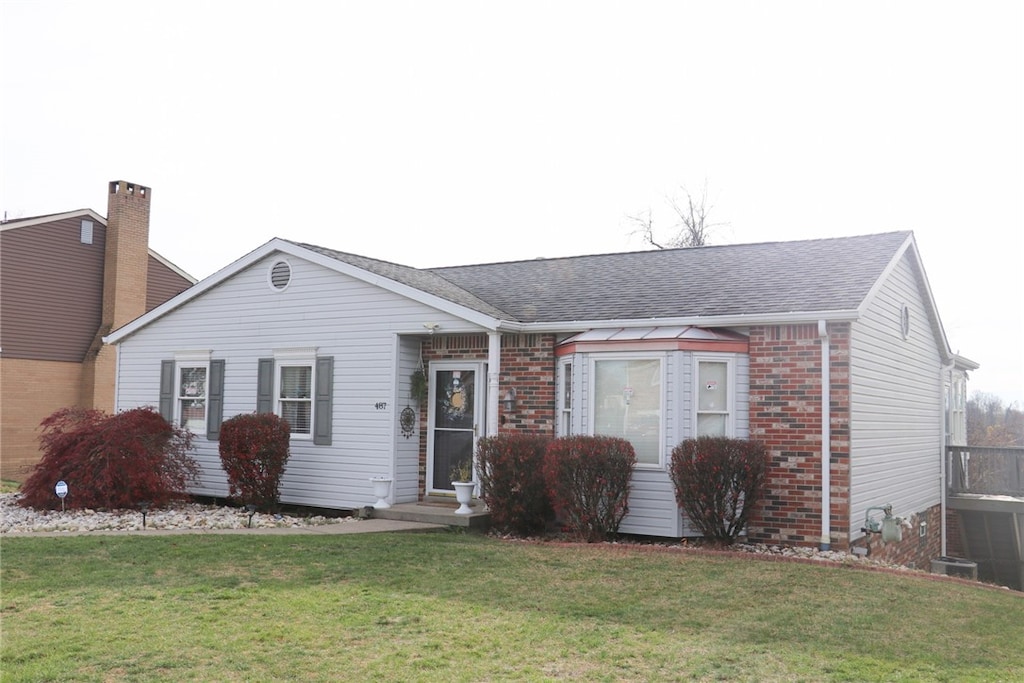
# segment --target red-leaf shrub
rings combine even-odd
[[[219,443],[219,453],[223,469],[227,474],[230,496],[242,504],[260,507],[275,506],[279,498],[279,485],[289,456],[290,428],[286,420],[273,413],[239,414],[222,422]]]
[[[616,533],[627,511],[630,482],[636,458],[633,446],[625,439],[603,436],[572,436],[554,439],[547,448],[544,465],[545,479],[553,504],[575,536],[588,542],[603,540]]]
[[[143,407],[112,414],[81,408],[66,408],[57,411],[42,421],[40,441],[43,456],[21,488],[22,494],[19,502],[26,507],[60,509],[61,502],[54,492],[54,485],[61,479],[68,484],[69,492],[63,502],[66,508],[132,509],[144,501],[156,509],[173,499],[186,497],[185,490],[198,474],[198,467],[189,454],[193,434],[185,429],[171,425],[153,408]]]
[[[769,459],[768,451],[764,445],[755,441],[705,436],[680,442],[672,451],[670,472],[678,505],[684,510],[691,521],[706,537],[725,544],[731,544],[747,524],[763,493]]]
[[[481,496],[490,511],[492,526],[501,531],[526,536],[543,530],[553,514],[545,485],[543,469],[545,450],[551,439],[542,435],[514,432],[479,439],[477,448],[478,472],[481,489]]]

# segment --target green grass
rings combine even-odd
[[[227,536],[12,538],[2,540],[2,641],[0,660],[4,681],[257,681],[740,680],[759,681],[1024,680],[1024,599],[1019,593],[856,569],[611,547],[524,544],[459,533],[322,536]]]
[[[17,492],[20,488],[20,483],[14,481],[8,480],[0,480],[0,494],[13,493]]]

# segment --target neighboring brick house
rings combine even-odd
[[[114,410],[116,349],[102,344],[102,337],[190,287],[196,280],[148,248],[151,189],[119,180],[110,183],[107,218],[88,209],[7,221],[0,224],[0,420],[0,477],[23,482],[38,459],[39,422],[59,408],[77,406]]]
[[[392,477],[392,502],[412,502],[451,490],[450,466],[473,455],[477,437],[513,428],[546,434],[607,434],[628,437],[639,455],[623,532],[677,538],[694,532],[676,506],[667,467],[671,448],[686,438],[708,433],[753,438],[766,442],[773,456],[767,500],[748,532],[756,540],[844,548],[878,542],[860,532],[869,509],[887,505],[914,526],[903,541],[877,550],[905,561],[924,562],[940,553],[941,472],[945,443],[944,388],[960,361],[949,349],[912,233],[898,232],[845,238],[636,252],[420,270],[279,238],[269,242],[169,302],[109,335],[120,350],[118,409],[157,403],[170,419],[188,421],[197,435],[196,456],[204,471],[195,493],[221,497],[228,491],[215,444],[222,418],[255,410],[275,411],[289,418],[293,430],[292,455],[280,489],[284,503],[353,509],[370,503],[369,476]],[[417,370],[427,374],[429,394],[420,402],[410,392]]]

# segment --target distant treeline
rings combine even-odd
[[[974,446],[1007,447],[1024,448],[1024,411],[1015,402],[1006,407],[998,396],[981,392],[975,392],[967,404],[967,444]]]

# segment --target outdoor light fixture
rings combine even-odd
[[[440,327],[440,323],[423,323],[423,327],[427,330],[428,334],[433,335]]]
[[[257,507],[255,504],[247,504],[246,509],[248,512],[248,527],[251,528],[252,526],[252,519]]]
[[[146,527],[146,519],[148,510],[150,503],[149,501],[140,501],[139,506],[142,514],[143,522],[142,526],[144,530]]]
[[[516,392],[515,388],[510,388],[505,391],[502,401],[505,412],[511,412],[515,409],[516,401]]]

